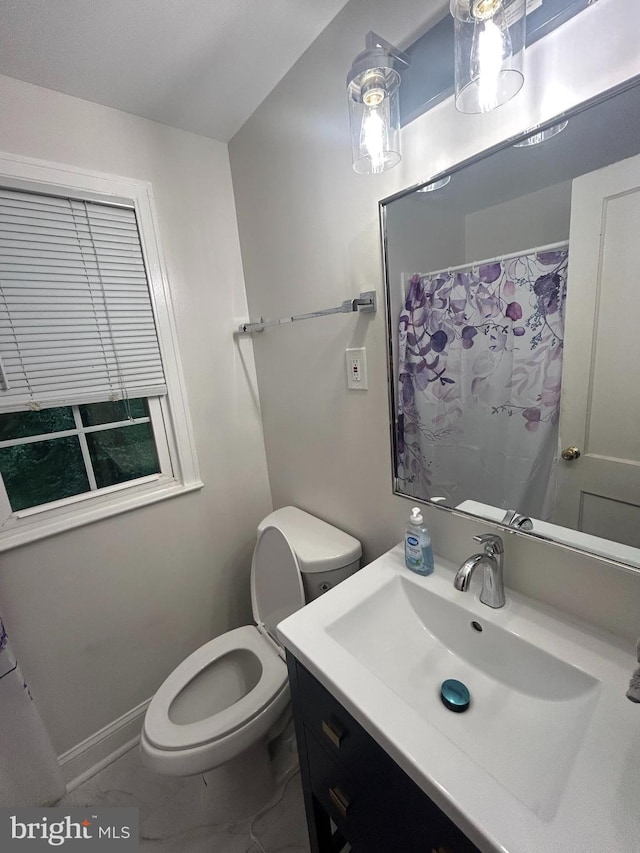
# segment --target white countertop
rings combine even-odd
[[[635,853],[640,850],[640,704],[631,703],[624,694],[636,663],[634,657],[605,635],[564,620],[562,614],[507,590],[507,605],[498,611],[479,603],[477,582],[464,595],[453,588],[454,565],[437,558],[435,574],[422,579],[405,569],[402,546],[397,547],[282,622],[278,627],[284,645],[346,708],[402,768],[484,853]],[[450,732],[445,736],[424,711],[420,713],[329,634],[326,628],[347,615],[366,597],[389,584],[396,577],[409,578],[412,584],[425,585],[443,599],[460,604],[461,596],[472,617],[504,628],[597,680],[584,729],[558,789],[540,771],[539,752],[534,741],[519,749],[520,770],[529,790],[539,785],[541,793],[552,791],[552,802],[536,811],[484,769]],[[456,725],[469,726],[467,713],[455,715]]]

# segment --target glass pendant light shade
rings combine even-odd
[[[352,148],[353,169],[360,174],[377,174],[393,167],[401,161],[400,144],[400,131],[399,96],[400,75],[394,66],[395,60],[386,49],[375,47],[360,54],[354,62],[347,78],[347,90]]]
[[[463,113],[486,113],[505,103],[518,93],[524,82],[525,29],[526,25],[525,0],[450,0],[451,13],[454,19],[455,57],[455,96],[456,108]]]
[[[514,143],[514,148],[522,148],[529,147],[541,144],[553,138],[563,131],[568,125],[568,120],[565,120],[552,126],[540,131],[535,132],[518,143]]]

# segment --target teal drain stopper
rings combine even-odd
[[[444,705],[450,710],[459,713],[468,709],[470,702],[470,694],[468,689],[465,684],[455,679],[446,679],[441,686],[441,698]]]

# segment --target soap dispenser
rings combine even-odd
[[[414,507],[406,526],[405,533],[405,563],[408,569],[423,576],[430,575],[434,570],[434,564],[430,533],[424,521],[419,507]]]

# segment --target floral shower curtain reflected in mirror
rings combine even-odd
[[[566,242],[543,250],[532,250],[501,260],[471,264],[455,270],[412,275],[404,307],[399,318],[398,343],[399,354],[397,444],[397,476],[402,492],[424,498],[425,494],[452,507],[469,498],[502,507],[517,507],[519,512],[541,519],[549,519],[554,502],[568,249]]]

